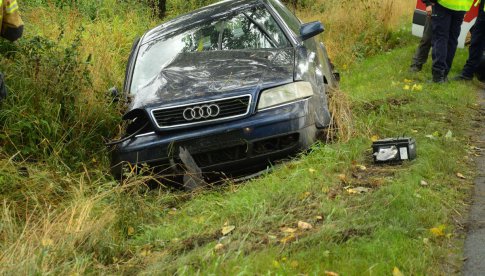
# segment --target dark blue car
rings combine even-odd
[[[114,148],[112,158],[112,173],[119,178],[125,167],[130,168],[146,165],[164,173],[181,172],[187,162],[181,156],[181,151],[187,152],[203,173],[220,172],[232,175],[264,168],[272,161],[290,156],[310,147],[315,141],[320,130],[329,126],[331,120],[327,100],[328,88],[337,85],[338,76],[333,70],[324,46],[314,38],[324,30],[320,22],[304,24],[278,0],[233,0],[218,3],[178,17],[147,32],[134,44],[128,64],[124,89],[129,108],[123,118],[127,124],[125,137]]]

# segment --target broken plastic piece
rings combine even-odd
[[[377,161],[386,161],[390,160],[395,159],[398,153],[398,150],[396,146],[392,146],[388,148],[380,148],[378,152],[374,153],[374,157],[375,156]]]
[[[191,191],[199,188],[207,186],[207,183],[203,179],[202,170],[198,166],[190,153],[186,148],[180,147],[179,150],[179,156],[182,162],[185,166],[185,172],[183,180],[184,182],[184,188]]]

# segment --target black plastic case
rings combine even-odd
[[[375,141],[372,146],[373,150],[374,163],[399,163],[406,160],[414,160],[417,155],[416,147],[416,143],[415,139],[408,137],[404,137],[400,138],[391,138]],[[377,160],[376,154],[382,149],[388,149],[394,146],[397,148],[398,152],[396,156],[393,158],[385,161]]]

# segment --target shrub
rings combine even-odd
[[[2,143],[5,151],[11,155],[20,152],[19,156],[29,160],[54,160],[69,168],[73,168],[91,158],[94,152],[98,152],[104,148],[102,136],[110,136],[116,122],[113,110],[108,107],[109,102],[103,98],[104,93],[93,93],[92,77],[89,72],[90,61],[91,57],[82,58],[79,51],[84,30],[81,27],[73,41],[64,46],[62,31],[57,40],[52,40],[39,36],[21,40],[13,54],[8,71],[12,81],[8,82],[12,92],[0,112],[0,122],[2,130]],[[86,101],[87,95],[96,97],[96,104]]]

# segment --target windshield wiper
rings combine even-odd
[[[245,16],[265,35],[274,48],[278,48],[276,42],[270,34],[261,24],[256,21],[245,12],[243,12],[241,13]]]

